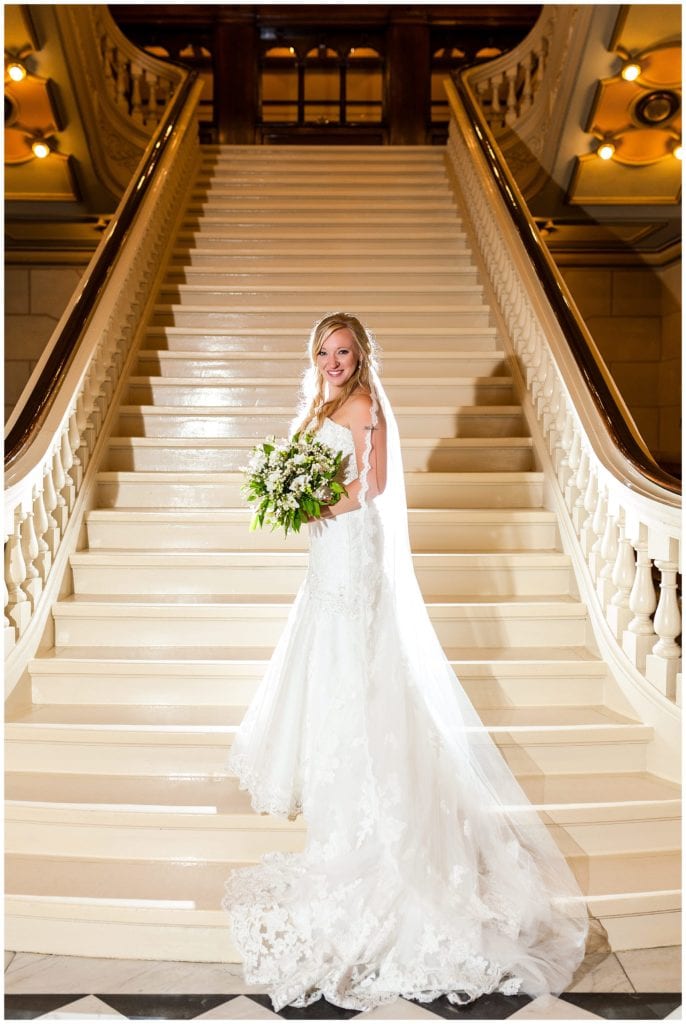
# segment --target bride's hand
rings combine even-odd
[[[309,524],[310,523],[317,522],[322,519],[326,519],[335,518],[331,510],[331,506],[325,505],[320,505],[320,516],[308,516],[305,521]]]

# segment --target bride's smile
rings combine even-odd
[[[319,370],[330,385],[334,392],[342,387],[356,372],[359,356],[352,333],[348,328],[341,328],[331,333],[317,355],[317,365]]]

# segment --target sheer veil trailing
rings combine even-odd
[[[304,853],[266,855],[261,865],[233,873],[223,905],[232,913],[234,936],[243,955],[247,980],[268,985],[276,1009],[288,1002],[303,1006],[322,995],[341,1006],[365,1010],[401,995],[427,1001],[443,994],[453,1003],[465,1003],[489,991],[538,995],[564,991],[583,957],[589,924],[586,902],[567,861],[478,716],[454,672],[432,624],[413,568],[400,438],[394,413],[381,381],[373,344],[370,365],[371,418],[360,474],[359,509],[337,517],[335,530],[346,530],[356,577],[351,614],[325,619],[326,638],[310,643],[315,618],[305,620],[302,643],[309,648],[298,667],[314,669],[318,690],[327,690],[327,710],[312,718],[313,732],[324,733],[302,807],[309,829]],[[371,451],[386,429],[386,480],[382,492],[368,498]],[[303,698],[305,719],[321,694]],[[293,702],[293,690],[281,706],[285,718]],[[293,622],[306,617],[296,598]],[[340,533],[330,557],[341,556]],[[285,723],[270,755],[276,758]]]

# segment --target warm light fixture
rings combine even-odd
[[[44,159],[50,154],[51,150],[49,145],[44,139],[36,139],[31,146],[34,156],[40,159]]]
[[[621,77],[625,80],[631,82],[636,80],[641,75],[642,66],[634,61],[630,61],[624,65],[621,71]]]
[[[672,154],[677,160],[681,161],[683,153],[682,142],[679,140],[674,143],[672,150]]]
[[[597,154],[601,159],[606,161],[611,159],[615,152],[615,145],[609,142],[605,142],[600,145],[597,150]]]
[[[12,61],[7,65],[6,69],[8,77],[14,82],[19,82],[24,80],[27,75],[27,71],[24,65],[18,61]]]

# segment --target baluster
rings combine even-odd
[[[579,531],[580,545],[588,562],[591,550],[595,537],[592,527],[598,501],[597,474],[589,468],[588,478],[582,501],[582,508],[579,521]]]
[[[564,493],[570,475],[569,456],[570,449],[573,441],[574,431],[573,414],[569,408],[565,406],[564,423],[559,441],[556,445],[553,455],[553,462],[556,468],[556,474],[561,491]]]
[[[142,68],[136,61],[130,61],[131,91],[131,108],[130,112],[132,119],[143,125],[144,123],[142,105],[141,84]]]
[[[596,588],[602,607],[606,611],[615,593],[616,589],[613,583],[613,573],[618,553],[619,528],[616,516],[609,514],[609,509],[605,521],[605,525],[600,548],[600,559],[601,563]]]
[[[66,485],[66,478],[61,460],[59,448],[54,451],[52,467],[53,479],[55,488],[56,504],[54,515],[59,526],[61,535],[63,535],[67,525],[69,516],[69,511],[66,498],[63,492]]]
[[[43,582],[35,564],[39,551],[38,543],[34,525],[34,519],[33,504],[24,515],[21,530],[21,542],[26,571],[26,578],[23,584],[23,589],[31,604],[32,613],[35,611],[37,603],[43,588]]]
[[[75,414],[75,427],[76,433],[79,439],[79,444],[76,450],[81,468],[80,479],[78,485],[79,490],[89,461],[91,449],[90,444],[91,427],[89,427],[86,407],[87,381],[84,381],[84,386],[77,399]]]
[[[548,451],[551,455],[555,447],[556,440],[559,435],[559,421],[561,401],[560,384],[551,356],[548,358],[548,372],[544,386],[544,400],[542,425]]]
[[[75,499],[75,485],[70,473],[74,463],[73,454],[69,442],[69,433],[68,424],[62,432],[59,449],[60,455],[60,461],[64,475],[64,485],[62,491],[67,507],[69,514],[73,510]]]
[[[567,508],[571,511],[578,495],[578,491],[576,485],[576,475],[580,464],[581,448],[581,436],[579,428],[573,425],[573,435],[566,462],[565,470],[567,477],[567,481],[564,492]]]
[[[77,418],[78,400],[69,417],[68,431],[66,433],[68,441],[69,449],[72,454],[72,463],[70,474],[74,483],[75,494],[79,494],[83,478],[83,466],[78,454],[81,447],[81,439],[79,430],[77,424]]]
[[[61,532],[58,520],[54,514],[57,511],[58,501],[53,478],[52,470],[49,465],[44,476],[43,500],[47,516],[48,526],[44,535],[50,551],[51,561],[54,560],[60,542]]]
[[[681,671],[681,647],[675,642],[681,631],[681,616],[677,592],[677,581],[678,563],[674,561],[659,560],[655,563],[661,574],[660,581],[660,596],[653,624],[658,640],[646,659],[646,675],[650,682],[672,701],[677,697],[676,689],[677,677]]]
[[[544,77],[546,60],[545,55],[544,41],[542,39],[534,49],[534,53],[537,59],[537,64],[533,82],[533,96],[537,93],[543,82]]]
[[[129,86],[129,79],[127,66],[123,56],[115,45],[112,49],[113,62],[116,78],[116,82],[115,99],[117,106],[128,114],[129,112],[129,107],[127,99],[127,94]]]
[[[604,491],[598,494],[591,522],[591,531],[594,539],[590,552],[588,561],[592,579],[597,583],[603,563],[601,551],[605,530],[605,524],[607,516],[607,497]]]
[[[507,85],[506,112],[504,118],[505,123],[509,128],[516,122],[518,116],[516,106],[515,81],[517,76],[518,68],[516,65],[505,70],[505,74]]]
[[[524,78],[520,103],[520,117],[522,117],[527,113],[531,106],[532,100],[532,81],[531,77],[532,65],[532,53],[528,52],[522,63],[524,71]]]
[[[632,587],[629,597],[629,607],[633,615],[622,637],[622,647],[639,671],[645,672],[646,655],[651,652],[656,640],[655,632],[651,618],[657,607],[655,589],[652,577],[652,561],[648,552],[647,526],[639,525],[638,536],[634,542],[636,550],[636,570]]]
[[[617,555],[612,574],[612,582],[616,591],[611,600],[607,615],[608,623],[616,639],[621,642],[623,634],[631,618],[631,611],[629,605],[629,598],[633,585],[636,569],[636,564],[634,548],[627,537],[624,524],[620,520]]]
[[[576,495],[574,503],[571,510],[571,517],[577,535],[579,534],[584,515],[583,501],[588,480],[589,466],[589,456],[585,447],[581,447],[579,463],[574,480],[574,488]]]
[[[46,540],[49,528],[49,521],[44,502],[42,488],[36,485],[33,490],[33,500],[34,526],[36,533],[38,548],[38,553],[34,563],[44,584],[45,583],[52,563],[52,557],[49,545]]]
[[[27,577],[27,570],[21,543],[21,526],[25,516],[22,510],[20,506],[14,512],[14,528],[8,539],[5,548],[5,578],[8,590],[7,614],[11,624],[16,628],[16,638],[21,637],[30,621],[31,615],[31,604],[23,589],[23,585]]]
[[[491,119],[494,127],[501,128],[503,123],[501,115],[500,88],[503,81],[503,75],[501,73],[493,76],[490,81],[491,87]]]
[[[16,641],[16,630],[8,616],[9,594],[6,579],[3,580],[4,592],[4,654],[6,658],[15,645]]]

